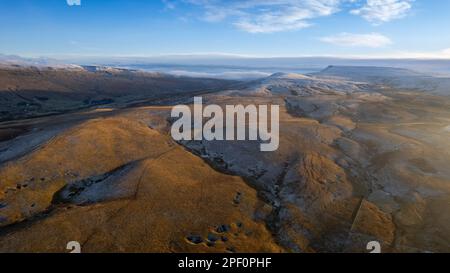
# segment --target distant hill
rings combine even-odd
[[[364,82],[374,84],[385,85],[393,88],[406,89],[411,89],[444,95],[450,95],[450,78],[431,76],[424,73],[420,73],[412,70],[400,68],[386,67],[360,66],[329,66],[320,72],[312,74],[313,76],[323,78],[336,78],[353,81]]]
[[[347,94],[357,92],[369,92],[374,89],[370,84],[338,78],[327,78],[317,77],[313,75],[308,75],[293,73],[276,73],[268,77],[247,83],[247,87],[243,90],[239,92],[243,95],[285,95],[304,96],[324,94]]]
[[[221,90],[234,82],[230,81],[172,76],[159,73],[151,73],[105,67],[89,67],[85,68],[77,66],[63,68],[41,67],[15,65],[6,67],[0,67],[0,120],[9,120],[53,113],[105,104],[129,102],[142,99],[159,99],[186,93],[216,90]]]
[[[413,77],[426,76],[425,74],[416,72],[412,70],[401,68],[387,67],[365,66],[329,66],[320,72],[314,74],[332,76],[337,76],[355,80],[365,80],[374,78],[393,77]]]

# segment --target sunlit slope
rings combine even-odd
[[[280,251],[265,226],[263,219],[270,211],[270,207],[258,199],[256,192],[240,178],[218,173],[201,160],[170,141],[169,137],[151,129],[145,124],[125,118],[116,118],[93,120],[72,128],[23,158],[4,165],[0,170],[2,207],[0,211],[3,228],[0,244],[0,252],[24,252],[35,251],[64,252],[68,241],[80,241],[84,252],[123,252],[169,252],[173,251],[204,252],[227,251],[231,252]]]
[[[450,102],[448,97],[431,94],[427,91],[402,90],[388,87],[377,88],[376,84],[367,86],[368,91],[331,92],[329,87],[309,93],[304,93],[305,87],[295,82],[303,79],[290,75],[286,81],[279,77],[275,82],[269,78],[271,93],[254,93],[251,89],[208,96],[207,102],[223,105],[238,104],[282,104],[280,116],[280,148],[275,152],[267,154],[260,153],[258,143],[246,142],[231,142],[226,145],[219,141],[207,142],[188,142],[184,144],[224,170],[245,177],[263,193],[275,208],[269,225],[282,246],[294,251],[317,251],[322,252],[365,251],[367,242],[373,240],[381,242],[383,251],[404,252],[444,252],[449,250],[450,236],[450,220],[447,212],[450,208],[450,173],[447,166],[450,159],[449,147]],[[281,91],[277,94],[273,92],[273,84]]]

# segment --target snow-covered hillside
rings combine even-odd
[[[320,72],[312,74],[314,76],[323,79],[347,80],[351,81],[364,82],[370,84],[382,85],[389,87],[403,89],[410,89],[444,95],[450,95],[450,78],[442,77],[436,77],[406,69],[386,67],[342,66],[330,66]]]
[[[358,92],[367,92],[371,90],[371,85],[363,82],[350,81],[345,79],[325,78],[321,78],[309,75],[290,73],[276,73],[266,78],[256,81],[250,83],[245,91],[252,94],[271,95],[275,95],[279,94],[299,96],[305,96],[321,94],[346,94]]]

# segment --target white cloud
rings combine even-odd
[[[443,55],[449,57],[450,57],[450,48],[446,49],[445,48],[442,52]]]
[[[176,8],[176,6],[174,2],[169,0],[162,0],[163,3],[166,9],[170,9],[171,10]]]
[[[205,11],[204,19],[208,21],[221,21],[228,18],[233,18],[233,25],[242,30],[252,33],[265,33],[294,30],[308,27],[312,25],[311,20],[320,17],[332,15],[340,10],[340,5],[344,2],[350,2],[355,0],[258,0],[231,0],[227,1],[213,0],[183,0],[186,2],[204,7]]]
[[[383,23],[406,16],[412,7],[412,2],[415,0],[367,0],[366,4],[360,8],[351,10],[351,13],[357,15],[361,16],[368,21],[376,25]]]
[[[252,33],[266,33],[283,31],[294,30],[309,27],[311,24],[305,20],[313,18],[309,11],[298,9],[293,9],[285,13],[273,12],[261,14],[253,17],[247,16],[241,18],[233,24],[237,27],[245,31]]]
[[[393,42],[387,37],[377,33],[363,34],[340,33],[336,35],[320,38],[321,41],[329,43],[340,46],[353,47],[364,47],[377,48],[387,46]]]
[[[217,22],[229,19],[234,26],[244,31],[252,33],[266,33],[296,30],[312,26],[315,19],[322,17],[330,16],[343,10],[362,17],[376,25],[399,18],[404,17],[412,7],[413,0],[169,0],[162,0],[165,4],[169,3],[171,8],[175,7],[174,1],[180,1],[184,3],[195,5],[203,9],[204,13],[201,19],[211,22]]]
[[[67,4],[70,6],[75,6],[73,5],[80,6],[81,4],[81,0],[66,0]]]
[[[388,54],[387,56],[393,58],[408,58],[429,59],[450,59],[450,48],[445,49],[436,51],[420,52],[414,52],[408,51],[396,52],[392,54]]]

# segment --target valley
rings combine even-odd
[[[0,252],[65,252],[66,242],[79,241],[83,252],[365,252],[368,241],[380,241],[383,252],[448,252],[450,243],[450,173],[447,165],[450,160],[450,92],[445,90],[446,82],[407,70],[372,68],[329,67],[320,72],[307,75],[279,73],[258,80],[236,81],[191,78],[105,68],[48,69],[16,68],[1,71],[0,106],[3,121],[0,125]],[[273,152],[260,152],[260,143],[253,141],[174,141],[170,135],[172,107],[177,104],[192,104],[194,96],[202,96],[204,104],[231,105],[280,105],[279,148]],[[429,87],[411,88],[409,83],[418,81]]]

